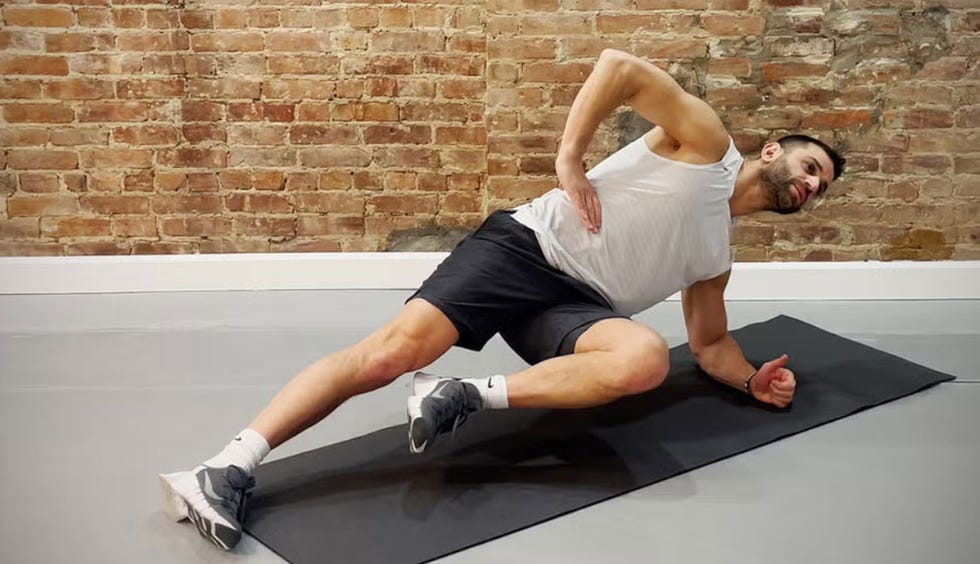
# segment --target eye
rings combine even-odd
[[[809,174],[813,174],[815,170],[815,166],[811,163],[808,163],[806,169],[806,170]]]

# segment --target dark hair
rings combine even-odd
[[[840,177],[844,170],[846,159],[827,144],[815,138],[805,135],[797,134],[780,137],[777,141],[785,151],[795,145],[813,144],[816,145],[825,151],[832,161],[834,166],[834,172],[833,181]]]

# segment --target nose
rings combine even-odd
[[[810,175],[805,178],[806,185],[807,191],[811,193],[815,193],[818,191],[820,183],[819,179],[815,176]]]

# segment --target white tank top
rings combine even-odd
[[[513,217],[536,233],[544,255],[552,266],[589,285],[601,293],[619,314],[632,315],[648,308],[696,282],[718,276],[731,268],[730,235],[734,222],[730,216],[729,201],[743,159],[731,139],[726,155],[718,163],[699,165],[677,162],[658,155],[650,150],[642,137],[608,157],[586,174],[596,191],[602,206],[601,230],[591,235],[581,222],[566,192],[556,188],[517,208]]]

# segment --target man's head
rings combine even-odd
[[[769,143],[762,149],[761,158],[764,165],[762,172],[762,183],[770,202],[770,210],[783,214],[795,213],[809,202],[813,202],[821,197],[831,182],[835,180],[843,173],[845,161],[836,151],[821,141],[805,135],[790,135]]]

